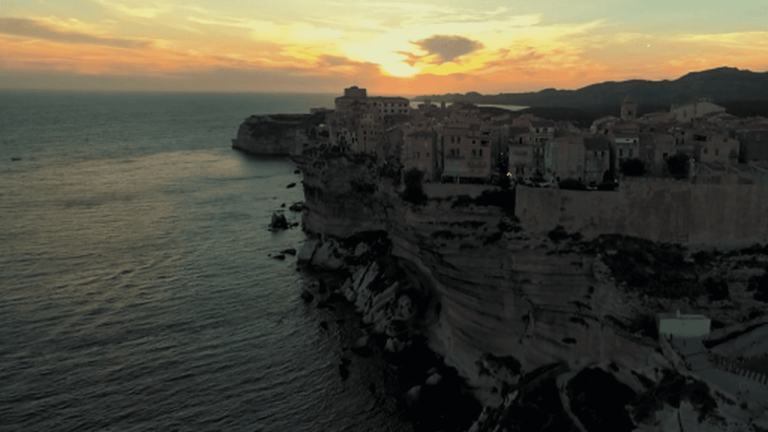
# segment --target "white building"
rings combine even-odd
[[[660,336],[666,336],[670,335],[676,337],[701,337],[709,334],[711,321],[710,319],[703,315],[693,314],[681,314],[678,309],[675,313],[659,313],[657,316],[657,323]]]
[[[699,118],[706,115],[714,113],[725,113],[725,108],[706,100],[695,100],[679,105],[673,105],[670,110],[671,116],[679,122],[687,122],[694,118]]]

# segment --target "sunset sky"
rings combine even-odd
[[[572,89],[607,80],[644,79],[675,79],[689,72],[725,66],[761,72],[768,70],[768,4],[751,1],[710,2],[681,0],[582,0],[575,2],[546,0],[528,1],[384,1],[132,0],[0,0],[0,88],[338,93],[353,84],[368,88],[368,93],[408,95],[476,91],[488,94],[539,90],[545,88]]]

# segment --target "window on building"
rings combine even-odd
[[[472,149],[472,156],[475,157],[476,155],[476,150],[474,149]]]
[[[719,149],[715,149],[715,156],[719,156]]]
[[[619,156],[622,157],[623,157],[623,149],[619,149]]]
[[[427,159],[428,158],[430,157],[430,153],[427,152],[426,155]]]
[[[633,149],[629,149],[629,157],[633,157]]]
[[[704,154],[708,154],[708,149],[706,148],[704,148],[703,151]]]
[[[483,150],[481,149],[479,149],[479,156],[482,156],[483,154]]]

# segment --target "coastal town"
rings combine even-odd
[[[487,407],[470,431],[492,431],[515,406],[527,406],[530,389],[548,381],[562,408],[579,430],[593,430],[615,411],[617,430],[737,430],[745,424],[768,428],[764,414],[768,397],[768,319],[763,308],[768,294],[764,240],[768,238],[766,198],[768,191],[768,118],[737,118],[712,101],[703,99],[672,106],[666,111],[645,113],[629,95],[617,101],[618,116],[602,116],[586,124],[494,107],[464,103],[414,104],[404,97],[368,96],[365,89],[352,87],[335,99],[334,109],[312,108],[309,114],[254,115],[244,121],[232,146],[252,153],[291,155],[299,162],[306,203],[302,205],[302,227],[309,236],[296,259],[316,269],[348,270],[351,276],[338,290],[382,336],[383,351],[398,353],[406,350],[418,328],[415,309],[415,279],[434,285],[434,301],[421,313],[433,317],[445,333],[435,346],[468,378]],[[376,247],[355,242],[366,236],[392,238],[391,256],[401,262],[418,262],[403,280],[382,279],[379,260],[363,263],[359,257]],[[600,408],[600,397],[577,384],[591,374],[602,376],[602,384],[634,395]],[[426,197],[417,203],[407,199],[407,176],[418,171]],[[398,332],[386,326],[392,322],[409,323],[411,330]],[[407,395],[432,388],[430,382],[415,383]],[[301,293],[308,304],[322,292]],[[600,419],[589,419],[597,409],[603,409]],[[580,407],[582,395],[593,402]],[[367,332],[358,342],[371,340]]]
[[[627,176],[686,178],[691,181],[724,184],[752,183],[768,177],[768,119],[763,117],[739,118],[727,113],[724,108],[706,99],[694,100],[670,107],[669,111],[638,114],[638,104],[628,96],[617,103],[621,115],[598,118],[586,129],[566,120],[556,121],[526,113],[486,108],[469,103],[435,104],[426,101],[414,109],[407,98],[399,97],[368,96],[365,89],[354,86],[344,90],[344,95],[335,99],[335,110],[311,109],[312,114],[325,112],[325,122],[318,125],[312,135],[321,138],[320,144],[326,143],[345,151],[375,155],[381,162],[394,161],[400,163],[405,171],[414,168],[424,172],[424,182],[496,183],[505,175],[519,184],[546,187],[561,185],[589,189],[612,189],[618,179]]]

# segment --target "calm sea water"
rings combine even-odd
[[[356,358],[342,350],[357,334],[352,311],[327,311],[305,306],[298,294],[312,276],[296,270],[295,257],[280,261],[267,256],[289,247],[299,247],[305,236],[298,228],[274,234],[267,230],[271,212],[303,199],[300,187],[286,189],[287,184],[301,180],[287,160],[251,158],[229,148],[240,122],[251,114],[283,112],[307,113],[311,106],[332,106],[334,95],[132,94],[4,91],[0,93],[0,430],[53,431],[113,430],[390,431],[409,430],[389,396],[369,389],[370,382],[388,380],[387,368],[381,360]],[[342,357],[353,359],[347,380],[340,379],[338,365]],[[289,220],[298,221],[300,215],[286,211]],[[323,320],[329,323],[328,331],[317,325]]]

